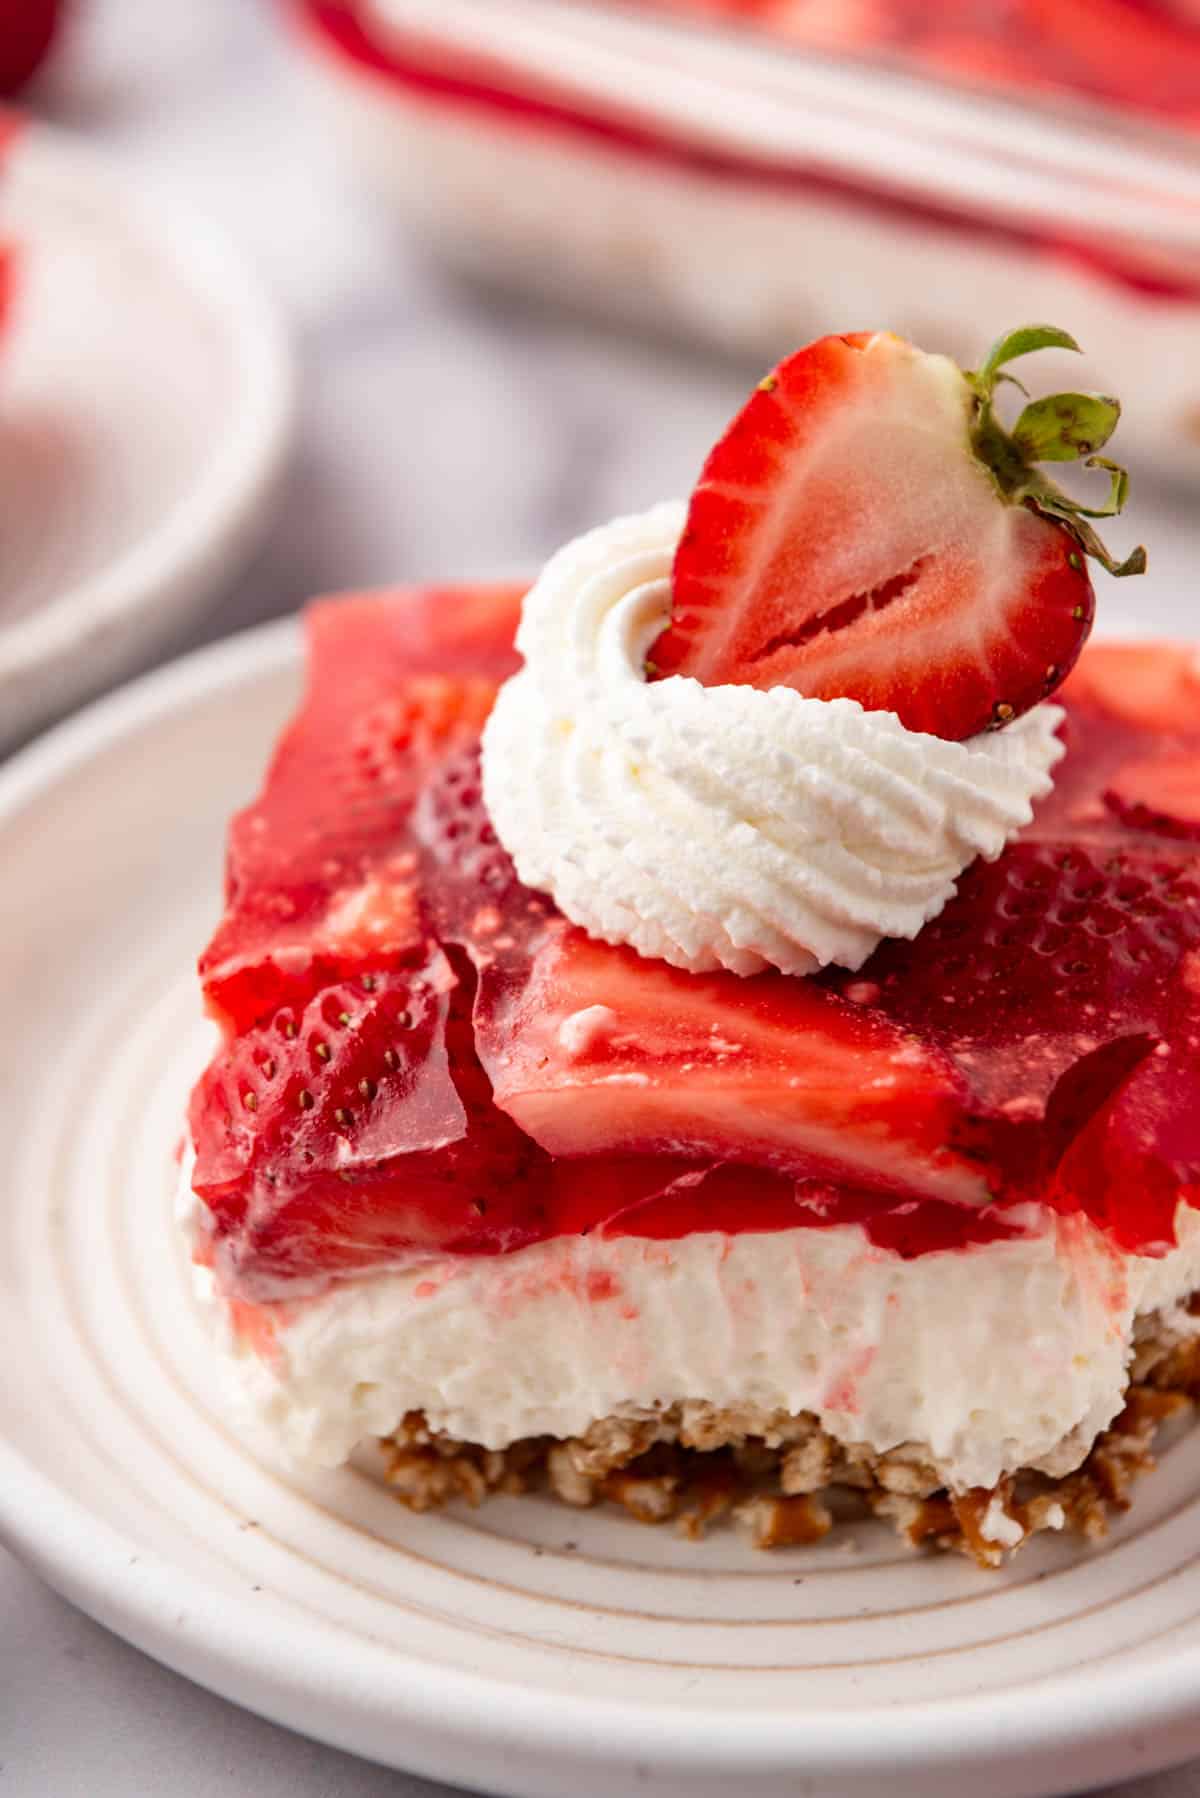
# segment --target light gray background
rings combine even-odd
[[[747,390],[747,371],[659,345],[638,343],[462,287],[426,264],[387,218],[378,216],[314,126],[278,27],[278,6],[250,0],[79,0],[75,33],[32,101],[38,110],[105,146],[155,184],[209,213],[250,255],[291,316],[304,378],[298,442],[281,514],[252,575],[213,609],[193,643],[292,608],[317,591],[410,577],[502,574],[534,568],[559,541],[589,524],[688,487],[701,451]],[[449,1789],[385,1771],[303,1740],[240,1712],[160,1668],[65,1605],[0,1550],[0,1793],[5,1798],[205,1798],[252,1792],[258,1798],[430,1798]],[[1194,499],[1140,492],[1136,524],[1155,549],[1152,579],[1119,593],[1120,611],[1196,630],[1191,569],[1200,541]],[[1200,1766],[1122,1786],[1121,1798],[1179,1798],[1200,1793]]]

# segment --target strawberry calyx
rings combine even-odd
[[[989,470],[1007,503],[1022,505],[1064,526],[1084,552],[1117,578],[1145,572],[1147,562],[1145,547],[1139,546],[1118,563],[1088,521],[1120,514],[1128,496],[1128,474],[1124,468],[1098,453],[1110,439],[1121,416],[1120,402],[1109,395],[1069,391],[1030,400],[1026,390],[1005,364],[1045,347],[1079,352],[1080,346],[1067,332],[1049,325],[1021,326],[999,338],[978,370],[964,372],[976,399],[970,438],[975,454]],[[1037,466],[1044,462],[1081,461],[1086,468],[1106,471],[1111,479],[1107,499],[1100,506],[1089,506],[1069,495]],[[1028,402],[1009,431],[997,417],[994,406],[997,387],[1003,383],[1018,386]]]

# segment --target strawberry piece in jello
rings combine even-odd
[[[546,1159],[494,1105],[474,1052],[469,1016],[451,961],[435,946],[425,964],[380,975],[365,974],[325,988],[301,1011],[283,1005],[270,1020],[233,1039],[197,1085],[190,1110],[203,1194],[216,1217],[225,1271],[250,1291],[271,1291],[296,1277],[352,1271],[416,1246],[510,1249],[543,1233],[533,1220],[532,1191]]]
[[[281,1003],[302,1004],[324,984],[360,964],[374,966],[421,951],[423,943],[405,824],[428,767],[461,742],[475,743],[498,686],[517,666],[513,645],[522,588],[501,585],[369,594],[315,607],[308,614],[309,684],[303,705],[277,746],[261,796],[233,819],[228,840],[225,915],[199,966],[212,1015],[237,1030],[262,1021]]]
[[[994,865],[976,864],[963,875],[955,898],[913,943],[885,942],[855,977],[828,970],[821,983],[852,993],[946,1054],[967,1079],[971,1093],[952,1140],[988,1167],[989,1181],[1007,1197],[1021,1192],[1093,1213],[1128,1247],[1155,1247],[1170,1239],[1176,1200],[1200,1178],[1200,1061],[1194,999],[1189,999],[1200,941],[1200,847],[1165,809],[1179,802],[1164,792],[1162,815],[1111,804],[1129,773],[1153,762],[1193,766],[1200,786],[1200,714],[1180,703],[1180,648],[1097,644],[1086,651],[1077,674],[1062,691],[1068,752],[1032,825]],[[1099,1154],[1098,1144],[1127,1142],[1137,1135],[1139,1178],[1117,1179],[1118,1156]]]
[[[485,970],[476,1012],[481,1059],[492,1077],[496,1103],[555,1157],[573,1157],[614,1151],[743,1163],[810,1180],[833,1181],[901,1196],[940,1193],[969,1200],[981,1198],[976,1172],[945,1148],[965,1088],[950,1060],[886,1020],[809,981],[770,976],[749,983],[727,974],[694,976],[588,939],[574,929],[548,934],[520,981]]]

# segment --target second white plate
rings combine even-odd
[[[50,127],[0,114],[0,240],[15,247],[18,275],[13,313],[0,336],[0,747],[120,675],[159,644],[240,568],[270,512],[290,432],[293,381],[290,354],[274,309],[220,236],[176,207],[137,192],[93,151]]]
[[[192,961],[218,910],[224,822],[256,786],[267,748],[297,689],[296,630],[284,624],[196,655],[108,700],[45,740],[0,775],[0,1141],[0,1533],[63,1593],[150,1653],[229,1698],[286,1724],[391,1764],[519,1798],[604,1798],[638,1789],[678,1798],[795,1798],[799,1792],[932,1798],[1058,1793],[1108,1781],[1200,1751],[1200,1431],[1178,1442],[1108,1543],[1093,1551],[1041,1541],[1002,1576],[904,1553],[880,1527],[864,1525],[855,1546],[757,1555],[730,1531],[697,1546],[624,1519],[523,1499],[414,1518],[387,1496],[370,1456],[341,1473],[301,1479],[231,1428],[172,1220],[173,1157],[188,1085],[206,1048]]]

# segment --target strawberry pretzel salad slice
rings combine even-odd
[[[728,1513],[764,1547],[819,1540],[846,1514],[888,1517],[913,1546],[960,1549],[990,1567],[1042,1528],[1096,1536],[1147,1466],[1155,1430],[1200,1388],[1200,659],[1189,645],[1086,643],[1095,613],[1089,559],[1121,577],[1143,571],[1143,551],[1115,562],[1090,522],[1123,506],[1127,477],[1101,454],[1120,414],[1115,399],[1069,392],[999,409],[1016,358],[1073,340],[1036,325],[1011,333],[972,374],[884,333],[824,338],[764,379],[708,457],[691,500],[604,525],[558,552],[535,584],[369,594],[320,603],[308,613],[309,686],[256,799],[230,826],[226,910],[199,968],[221,1042],[192,1096],[181,1199],[197,1272],[238,1397],[296,1462],[331,1467],[374,1438],[395,1494],[414,1508],[532,1489],[701,1532]],[[1044,469],[1074,459],[1108,477],[1102,504],[1071,498]]]

